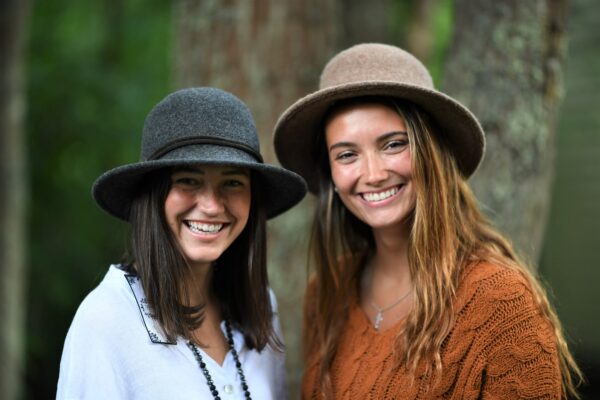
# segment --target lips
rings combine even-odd
[[[398,186],[377,192],[369,192],[361,193],[360,195],[365,201],[370,202],[377,202],[385,200],[393,196],[398,193],[403,185],[398,185]]]
[[[193,221],[184,221],[185,225],[193,232],[198,233],[216,233],[222,230],[224,224],[222,223],[213,224],[207,223],[201,223]]]

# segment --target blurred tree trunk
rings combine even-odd
[[[390,17],[393,12],[393,6],[394,0],[373,0],[369,1],[359,0],[338,0],[340,13],[338,22],[339,26],[336,44],[339,50],[361,43],[376,42],[381,42],[394,44],[393,37],[393,28]]]
[[[433,38],[434,29],[432,25],[433,21],[433,17],[434,7],[438,1],[436,0],[412,0],[411,7],[410,17],[407,22],[408,26],[406,41],[406,49],[414,55],[420,60],[426,64],[430,60],[433,49]]]
[[[23,371],[24,318],[26,309],[24,292],[25,266],[25,213],[27,180],[25,170],[26,161],[23,122],[24,113],[23,54],[25,39],[25,27],[27,12],[27,2],[23,0],[5,0],[0,3],[0,230],[0,355],[2,359],[0,366],[0,398],[10,400],[18,398],[21,392]]]
[[[460,100],[477,115],[486,132],[487,144],[485,160],[471,182],[477,196],[490,216],[502,230],[511,237],[518,250],[535,265],[539,257],[548,214],[553,173],[554,142],[558,108],[563,97],[562,72],[565,56],[567,0],[496,1],[492,0],[456,0],[454,34],[448,53],[443,86],[446,92]]]
[[[177,2],[176,19],[176,81],[178,87],[197,86],[215,86],[234,93],[248,104],[254,115],[260,136],[262,152],[266,162],[275,163],[271,135],[276,120],[281,113],[298,98],[316,90],[319,75],[325,63],[333,54],[338,26],[336,16],[336,2],[332,0],[319,1],[318,6],[307,0],[289,2],[274,0],[203,2],[189,0]],[[306,277],[306,257],[311,209],[309,196],[300,206],[269,223],[269,270],[272,287],[278,296],[280,315],[286,343],[289,388],[293,398],[298,394],[301,369],[301,313]]]

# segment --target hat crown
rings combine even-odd
[[[190,144],[212,142],[226,142],[247,149],[249,153],[260,155],[260,146],[254,120],[249,110],[244,103],[232,94],[216,88],[201,87],[182,89],[171,94],[158,103],[149,113],[144,123],[140,160],[145,161],[153,159],[159,159],[171,150]]]
[[[411,54],[397,47],[389,45],[372,43],[366,43],[353,46],[339,53],[328,62],[321,75],[319,88],[323,89],[353,83],[363,83],[388,81],[432,89],[434,88],[431,76],[423,64]]]

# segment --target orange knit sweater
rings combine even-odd
[[[395,336],[402,322],[384,332],[375,331],[358,304],[358,298],[354,299],[344,333],[340,338],[338,351],[331,370],[335,399],[509,399],[558,399],[561,395],[561,383],[555,335],[549,322],[540,313],[527,282],[517,271],[484,263],[469,267],[464,273],[458,288],[454,306],[456,321],[441,350],[442,370],[440,383],[435,386],[431,376],[424,374],[424,368],[419,367],[413,383],[406,369],[392,370],[394,360],[392,352]],[[302,399],[321,399],[318,382],[318,361],[313,353],[307,357],[302,386]],[[308,287],[305,303],[305,329],[314,325],[314,285]],[[310,335],[305,335],[305,348],[310,348]]]

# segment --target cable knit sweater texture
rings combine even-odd
[[[374,330],[358,303],[358,298],[354,299],[344,333],[340,339],[338,351],[331,370],[336,399],[462,399],[558,399],[561,395],[561,383],[555,335],[549,322],[541,313],[535,302],[529,285],[521,274],[510,269],[481,262],[465,269],[458,289],[454,307],[456,322],[445,340],[441,351],[442,375],[439,384],[435,385],[431,376],[424,374],[424,367],[419,365],[413,384],[406,368],[392,370],[394,360],[392,352],[395,336],[402,322],[387,330],[380,332]],[[318,361],[313,353],[308,358],[302,384],[302,399],[321,399],[318,383]],[[313,280],[307,291],[304,316],[305,332],[311,331],[306,327],[314,326],[315,285]],[[305,347],[310,348],[310,335],[305,335]]]

